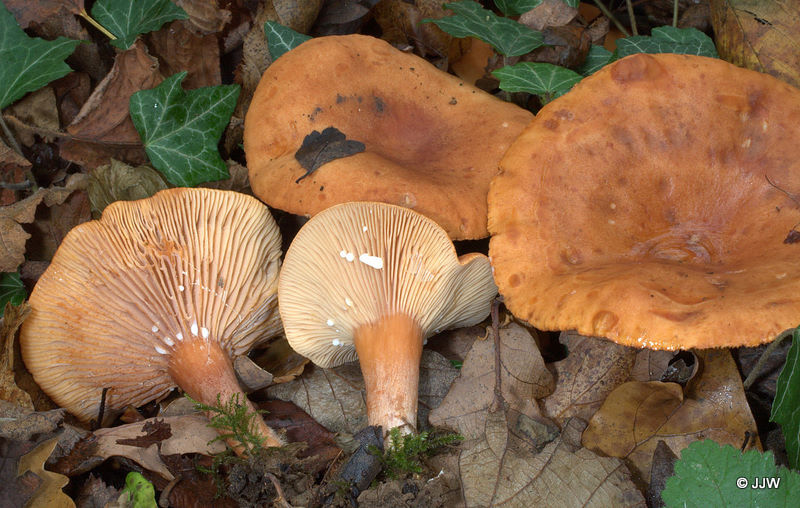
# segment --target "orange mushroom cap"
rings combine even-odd
[[[800,222],[800,159],[795,138],[800,124],[800,91],[770,76],[735,67],[721,60],[693,56],[636,54],[615,62],[578,84],[573,91],[547,105],[508,150],[489,192],[490,253],[498,287],[512,313],[541,329],[559,330],[576,329],[582,334],[607,337],[621,344],[668,349],[759,344],[800,323],[800,245],[792,243],[792,229]]]
[[[51,398],[84,421],[97,417],[103,388],[109,388],[105,407],[113,412],[129,405],[137,406],[164,396],[177,385],[198,400],[213,405],[219,392],[223,402],[239,391],[231,360],[281,332],[277,304],[277,278],[280,261],[280,233],[266,206],[252,197],[229,191],[175,188],[159,192],[150,198],[130,202],[120,201],[107,206],[101,219],[76,226],[65,238],[30,297],[31,313],[22,326],[20,341],[23,358],[34,379]],[[277,439],[265,425],[258,425],[263,433]]]
[[[487,316],[496,293],[488,257],[476,253],[457,256],[452,243],[443,229],[425,216],[402,207],[374,202],[343,203],[325,210],[313,218],[299,231],[287,252],[279,283],[280,311],[289,345],[322,367],[331,367],[358,358],[365,378],[368,419],[371,425],[381,425],[386,433],[395,426],[409,431],[416,427],[419,364],[424,340],[441,330],[475,324]]]
[[[488,235],[486,200],[490,179],[496,174],[500,157],[533,116],[528,111],[500,100],[440,70],[417,56],[400,52],[382,40],[362,35],[315,37],[277,59],[262,76],[245,119],[244,142],[253,193],[269,205],[298,215],[313,215],[330,206],[347,201],[379,201],[411,208],[437,221],[453,239],[479,239]],[[322,133],[332,126],[349,140],[364,143],[363,151],[322,164],[307,176],[295,155],[312,132]]]

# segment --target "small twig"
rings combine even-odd
[[[495,299],[492,304],[491,311],[492,328],[495,350],[495,379],[494,398],[490,408],[490,412],[495,412],[503,407],[503,398],[501,384],[502,379],[501,372],[500,347],[499,328],[500,324],[499,319],[499,307],[501,302],[499,299]]]
[[[772,343],[770,343],[764,351],[755,365],[751,370],[747,377],[743,382],[743,386],[746,391],[758,378],[765,364],[771,355],[781,344],[787,337],[791,337],[795,329],[791,329],[783,332],[774,339]]]
[[[273,473],[267,472],[266,475],[272,483],[276,491],[277,495],[276,499],[272,500],[274,504],[283,508],[293,508],[292,506],[286,499],[281,486],[277,478]]]
[[[101,394],[101,398],[98,411],[98,415],[97,420],[92,426],[92,431],[97,430],[102,427],[102,423],[104,415],[106,403],[107,393],[109,389],[108,387],[103,387]]]
[[[744,452],[752,436],[751,432],[748,430],[749,431],[745,431],[744,438],[743,442],[740,449],[740,452]]]
[[[679,0],[674,0],[673,15],[673,19],[672,26],[677,28],[678,19],[679,5]]]
[[[0,115],[0,124],[7,140],[12,149],[17,152],[20,156],[24,157],[21,147],[16,140],[13,134],[8,126],[5,121],[1,112]]]
[[[637,25],[636,23],[633,5],[631,0],[626,0],[627,9],[632,33],[634,36],[638,35]]]
[[[12,183],[0,182],[0,188],[15,191],[22,190],[26,190],[32,188],[35,184],[29,180],[24,180],[26,181],[16,183]]]
[[[110,32],[104,27],[95,20],[87,13],[85,9],[81,9],[78,14],[93,26],[100,31],[110,39],[115,40],[118,38]]]
[[[170,506],[169,497],[173,489],[182,478],[181,475],[177,475],[172,479],[162,491],[159,497],[158,502],[159,507],[165,508]]]
[[[629,37],[630,34],[621,23],[606,7],[603,3],[598,0],[594,0],[594,2],[604,15],[611,20],[618,29],[622,32],[625,37]]]

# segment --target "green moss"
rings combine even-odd
[[[430,433],[426,431],[419,434],[413,434],[401,435],[398,428],[393,428],[389,435],[390,442],[388,448],[383,454],[374,446],[370,447],[371,452],[380,455],[384,466],[384,474],[392,480],[412,473],[420,474],[423,470],[420,457],[433,455],[439,448],[451,445],[464,439],[461,435],[454,433],[442,434]]]

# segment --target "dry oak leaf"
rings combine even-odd
[[[352,362],[330,369],[325,369],[315,366],[309,367],[302,376],[292,381],[268,388],[267,394],[271,397],[292,402],[310,415],[317,421],[332,432],[356,433],[367,425],[366,402],[363,378],[357,362]],[[418,419],[424,423],[429,409],[438,406],[458,372],[443,356],[431,351],[423,350],[420,368]]]
[[[669,363],[675,355],[675,351],[640,349],[636,355],[634,364],[630,372],[630,381],[640,381],[644,382],[661,380],[662,376],[665,372]]]
[[[175,479],[166,464],[162,461],[161,456],[176,454],[196,453],[211,455],[223,452],[226,448],[223,442],[218,441],[210,442],[218,436],[216,431],[208,426],[208,419],[201,415],[186,415],[170,417],[153,418],[122,426],[100,429],[94,432],[96,446],[92,451],[93,455],[105,459],[112,456],[120,456],[133,460],[146,469],[160,475],[168,480]],[[153,425],[168,426],[171,436],[143,447],[139,440],[153,436],[153,432],[147,432]]]
[[[130,201],[146,198],[168,187],[160,173],[148,166],[140,166],[134,167],[112,158],[110,163],[97,167],[91,171],[87,191],[92,213],[95,217],[99,217],[104,208],[113,202],[121,200]]]
[[[796,87],[800,86],[800,13],[795,2],[750,0],[711,0],[711,19],[714,30],[717,50],[722,58],[737,65],[775,76],[791,84]]]
[[[550,364],[555,371],[558,382],[553,393],[542,401],[542,409],[545,415],[559,423],[573,416],[588,420],[601,405],[607,396],[618,386],[628,380],[636,358],[637,349],[619,345],[606,339],[583,336],[574,332],[563,332],[559,338],[569,353],[566,359]]]
[[[48,85],[27,95],[3,110],[3,114],[16,138],[22,145],[32,146],[37,141],[34,135],[37,134],[46,140],[52,139],[58,135],[61,135],[57,102],[52,86]]]
[[[630,382],[622,385],[612,392],[590,421],[582,439],[584,447],[613,457],[626,458],[632,471],[644,479],[649,478],[653,453],[659,440],[663,440],[676,455],[693,441],[711,438],[719,443],[740,447],[747,431],[752,436],[757,436],[757,429],[744,393],[740,375],[728,349],[720,350],[702,350],[696,352],[701,365],[700,373],[689,382],[684,390],[677,383],[649,382]],[[756,437],[755,446],[760,447]]]
[[[26,181],[27,172],[30,171],[31,163],[9,147],[0,139],[0,181],[9,184],[18,184]],[[17,201],[16,191],[6,188],[0,189],[0,206],[12,204]]]
[[[147,35],[150,48],[162,66],[161,71],[163,75],[168,76],[184,71],[188,73],[181,85],[187,89],[215,86],[222,84],[220,65],[220,50],[218,38],[215,34],[198,34],[191,27],[190,20],[176,20]]]
[[[69,478],[60,474],[45,470],[44,465],[58,443],[58,437],[43,442],[31,451],[19,459],[17,474],[21,475],[29,471],[41,479],[42,483],[33,494],[25,506],[31,506],[53,508],[75,508],[75,503],[61,489],[69,483]]]
[[[48,207],[61,204],[76,190],[83,189],[87,186],[87,174],[74,174],[69,177],[64,187],[53,186],[48,188],[41,188],[30,196],[19,202],[0,208],[0,272],[13,272],[24,260],[25,244],[30,235],[20,225],[34,222],[37,208],[42,201]]]
[[[159,70],[158,60],[149,54],[143,42],[138,40],[131,48],[116,55],[113,67],[103,80],[97,85],[89,98],[67,129],[70,136],[62,141],[61,150],[61,157],[92,167],[106,164],[111,157],[139,164],[147,161],[140,137],[134,126],[129,114],[130,95],[140,90],[153,88],[164,80]]]
[[[174,3],[183,9],[189,17],[188,20],[198,29],[208,34],[222,31],[226,24],[231,21],[232,14],[230,10],[220,8],[218,0],[175,0]],[[180,69],[166,74],[170,75],[185,69]]]

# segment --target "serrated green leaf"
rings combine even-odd
[[[290,28],[273,21],[267,21],[264,26],[264,29],[268,44],[270,54],[273,61],[292,49],[311,38],[310,36],[297,32]]]
[[[686,28],[682,29],[669,26],[664,26],[652,29],[651,36],[634,36],[616,40],[616,53],[617,59],[636,53],[667,53],[686,54],[718,58],[718,56],[714,43],[706,34],[694,28]]]
[[[602,46],[596,45],[592,45],[587,56],[585,61],[575,70],[580,74],[584,76],[590,75],[609,63],[613,57],[613,53]]]
[[[500,80],[499,87],[505,91],[514,92],[525,92],[539,95],[545,103],[569,91],[583,76],[569,69],[547,63],[520,62],[512,66],[506,66],[491,73]]]
[[[155,89],[138,91],[131,96],[130,113],[134,124],[144,144],[146,152],[154,167],[162,173],[170,183],[179,186],[195,186],[201,183],[229,178],[228,170],[218,151],[217,147],[221,134],[231,118],[239,92],[239,85],[223,85],[184,91],[180,85],[187,72],[181,72],[166,79]]]
[[[74,50],[80,41],[60,37],[52,41],[28,37],[17,23],[14,17],[7,9],[4,4],[0,4],[0,75],[0,109],[5,108],[29,92],[37,90],[52,81],[62,77],[73,70],[64,61]]]
[[[139,473],[134,471],[127,474],[124,487],[121,492],[127,494],[127,500],[130,504],[131,508],[157,508],[157,504],[155,498],[155,490],[153,484],[147,480],[144,476]]]
[[[662,498],[667,507],[689,507],[758,506],[774,508],[797,506],[797,498],[800,494],[800,474],[782,467],[777,467],[771,452],[761,453],[756,450],[751,450],[743,453],[729,445],[722,446],[711,440],[705,440],[692,443],[682,451],[680,460],[675,463],[675,474],[667,480],[665,488],[662,492]],[[773,488],[757,488],[768,481],[772,483]]]
[[[127,49],[132,45],[138,35],[157,30],[166,23],[178,19],[187,19],[188,15],[183,9],[174,4],[169,0],[99,0],[92,6],[91,13],[93,18],[118,38],[110,43],[119,49]]]
[[[453,11],[456,15],[435,19],[426,19],[422,22],[432,22],[449,34],[461,38],[470,36],[478,38],[491,45],[498,52],[508,57],[523,55],[542,45],[543,41],[541,33],[510,19],[500,17],[483,7],[475,1],[469,0],[461,2],[448,3],[443,6]]]
[[[789,350],[783,367],[777,381],[775,397],[772,406],[770,420],[779,423],[786,439],[786,448],[790,466],[797,469],[800,464],[800,327],[793,332],[792,344]]]
[[[3,273],[0,277],[0,317],[4,314],[5,307],[8,302],[16,306],[21,304],[27,297],[27,293],[18,272],[13,272],[9,273]]]

